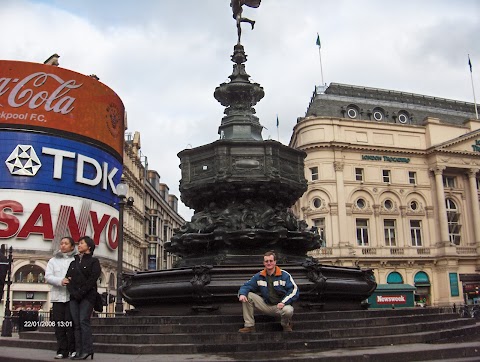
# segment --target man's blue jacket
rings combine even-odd
[[[273,283],[274,288],[279,295],[283,296],[281,303],[288,305],[299,298],[299,290],[291,275],[277,266],[276,265],[274,274]],[[260,293],[266,303],[270,305],[269,298],[269,294],[266,276],[267,276],[266,269],[265,269],[256,274],[239,289],[238,296],[243,295],[248,296],[249,292]]]

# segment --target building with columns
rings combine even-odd
[[[418,304],[445,305],[479,302],[480,272],[480,211],[479,207],[480,123],[476,118],[474,104],[402,92],[332,83],[325,89],[316,89],[305,116],[297,120],[289,146],[306,151],[305,168],[309,188],[293,208],[297,216],[318,228],[324,246],[311,254],[325,264],[373,268],[377,284],[409,284],[416,287],[415,299]]]

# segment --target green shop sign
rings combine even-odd
[[[405,163],[409,163],[411,159],[404,157],[393,157],[389,156],[369,155],[362,155],[362,160],[373,161],[383,161],[390,162]],[[480,151],[480,144],[479,147],[479,153]]]

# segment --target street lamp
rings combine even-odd
[[[12,337],[12,328],[13,330],[12,322],[10,306],[10,287],[12,283],[11,278],[11,268],[13,260],[12,253],[12,247],[10,246],[7,260],[0,263],[3,269],[7,268],[6,278],[5,282],[2,280],[7,286],[7,294],[5,302],[5,309],[4,320],[2,324],[1,337]],[[3,287],[2,292],[3,294]],[[1,301],[1,295],[0,298]]]
[[[117,292],[115,310],[115,314],[123,314],[123,302],[121,292],[122,281],[123,263],[123,236],[124,238],[123,222],[124,216],[123,218],[124,207],[126,203],[125,199],[128,192],[128,185],[122,179],[120,183],[116,187],[119,200],[119,222],[117,231],[118,235],[117,256]]]

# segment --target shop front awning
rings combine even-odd
[[[415,273],[414,281],[414,285],[417,286],[421,286],[426,287],[431,285],[430,282],[428,275],[424,272],[422,271]]]

